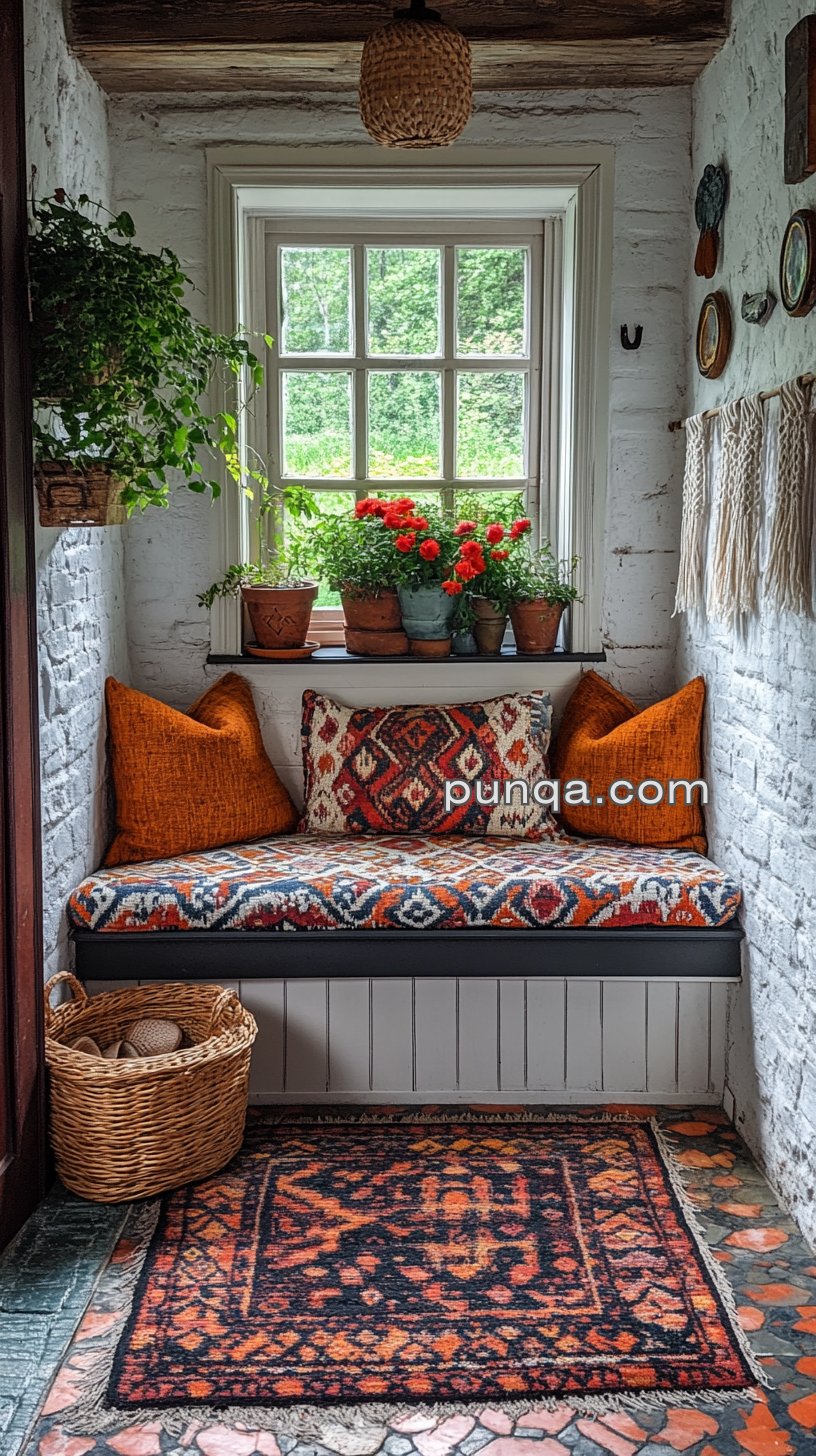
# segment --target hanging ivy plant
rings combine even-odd
[[[221,453],[231,476],[245,489],[266,482],[262,472],[246,468],[239,454],[236,416],[227,411],[210,414],[201,401],[217,373],[251,393],[263,382],[263,366],[241,337],[217,334],[195,319],[184,301],[190,283],[173,252],[148,253],[134,243],[134,222],[126,211],[115,215],[83,195],[74,201],[60,190],[35,205],[29,256],[35,410],[34,437],[36,459],[65,461],[82,470],[107,464],[122,485],[122,500],[128,511],[169,504],[169,470],[180,470],[189,489],[218,496],[221,487],[212,474],[214,454]]]

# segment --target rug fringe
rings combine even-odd
[[[703,1227],[685,1183],[676,1151],[676,1144],[665,1132],[656,1118],[650,1118],[650,1125],[668,1172],[671,1184],[695,1242],[702,1261],[713,1282],[729,1318],[732,1330],[744,1359],[760,1385],[767,1387],[770,1383],[767,1375],[759,1363],[739,1319],[734,1291],[722,1266],[714,1255],[706,1239]]]
[[[123,1426],[158,1423],[169,1435],[180,1438],[191,1427],[218,1426],[292,1436],[319,1444],[341,1456],[373,1456],[387,1435],[387,1426],[420,1413],[438,1419],[461,1414],[477,1418],[487,1405],[495,1404],[517,1421],[535,1410],[553,1411],[566,1406],[578,1415],[595,1416],[617,1412],[651,1412],[669,1407],[697,1409],[706,1405],[718,1410],[739,1401],[754,1402],[762,1397],[753,1385],[731,1390],[675,1390],[584,1395],[530,1396],[514,1400],[481,1398],[463,1401],[281,1406],[178,1406],[166,1409],[152,1407],[119,1409],[103,1405],[109,1381],[111,1351],[116,1348],[130,1314],[138,1280],[158,1219],[162,1200],[135,1206],[123,1232],[135,1245],[125,1258],[105,1271],[117,1298],[119,1317],[96,1352],[94,1364],[83,1373],[84,1391],[79,1401],[60,1413],[60,1427],[70,1434],[100,1435]],[[676,1196],[703,1263],[723,1303],[742,1355],[760,1387],[769,1384],[739,1323],[733,1290],[706,1242],[702,1226],[688,1194],[673,1145],[653,1116],[638,1117],[636,1113],[599,1113],[583,1118],[575,1113],[528,1110],[489,1112],[436,1109],[426,1114],[411,1114],[409,1121],[446,1123],[452,1121],[549,1123],[587,1121],[614,1124],[646,1123],[653,1131]],[[287,1109],[270,1121],[317,1122],[343,1121],[330,1111],[292,1116]],[[384,1116],[360,1109],[360,1121],[394,1121]]]

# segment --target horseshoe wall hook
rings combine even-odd
[[[635,326],[634,341],[630,338],[628,326],[625,324],[621,326],[621,341],[622,345],[625,350],[636,350],[640,348],[643,334],[643,327],[639,324]]]

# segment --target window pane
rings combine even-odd
[[[369,475],[374,478],[417,478],[439,476],[441,472],[440,449],[440,375],[434,371],[378,371],[369,373]]]
[[[458,519],[473,519],[484,524],[498,522],[508,526],[517,518],[526,514],[526,506],[524,492],[517,489],[491,490],[469,488],[455,490],[455,514]]]
[[[525,374],[521,372],[503,372],[486,371],[457,374],[457,476],[466,479],[510,479],[524,477],[524,457]]]
[[[524,356],[526,345],[526,294],[527,250],[523,248],[483,248],[457,248],[457,354],[476,356]]]
[[[353,510],[356,497],[354,489],[338,490],[330,490],[320,489],[315,495],[321,515],[345,515]],[[285,539],[288,546],[297,546],[299,542],[308,544],[311,525],[310,519],[291,515],[287,512],[285,516]],[[340,593],[331,589],[325,581],[320,581],[318,595],[314,604],[316,608],[329,607],[339,607],[341,602]]]
[[[351,353],[351,250],[347,248],[307,247],[284,247],[280,249],[281,267],[281,303],[282,325],[281,353],[286,354],[311,353]]]
[[[440,250],[435,248],[377,248],[367,249],[368,322],[368,352],[373,355],[432,356],[440,353]]]
[[[283,373],[283,474],[288,477],[307,477],[311,478],[352,477],[351,373],[344,371],[304,371]]]

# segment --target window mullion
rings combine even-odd
[[[354,353],[355,359],[353,385],[354,476],[359,483],[366,480],[368,461],[368,424],[367,371],[361,362],[367,353],[366,302],[366,252],[364,243],[356,243],[353,248],[354,330]]]
[[[456,270],[455,246],[448,244],[443,248],[442,329],[442,354],[445,362],[442,371],[442,474],[444,482],[452,482],[455,475],[456,374],[452,361],[455,355],[455,302]],[[442,490],[443,508],[452,515],[455,509],[455,495],[453,486],[449,485]]]

